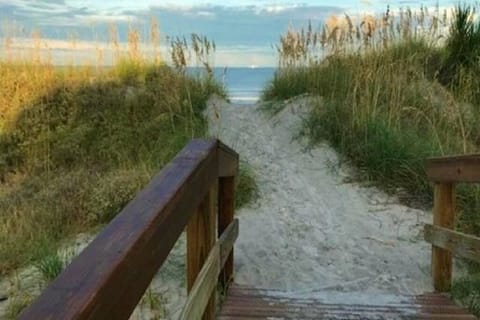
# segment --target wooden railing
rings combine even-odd
[[[218,279],[225,287],[233,277],[233,244],[238,235],[238,221],[233,219],[234,207],[234,182],[238,169],[238,154],[217,140],[193,140],[140,192],[94,240],[86,249],[79,254],[59,277],[53,281],[33,304],[21,314],[20,319],[28,320],[61,319],[128,319],[158,270],[165,260],[182,232],[187,228],[187,283],[189,295],[181,319],[213,319],[215,310],[215,290]],[[216,217],[218,208],[218,224]]]
[[[435,183],[434,192],[433,225],[426,225],[424,231],[424,236],[426,241],[432,244],[432,273],[434,289],[441,292],[450,290],[452,278],[452,254],[475,261],[480,262],[480,238],[462,233],[454,231],[456,194],[455,191],[455,184],[464,182],[471,183],[480,183],[480,155],[467,155],[450,157],[435,158],[427,160],[426,173],[430,180]]]

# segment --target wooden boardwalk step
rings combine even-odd
[[[471,320],[478,319],[464,309],[454,304],[446,294],[430,293],[417,296],[392,296],[351,294],[327,292],[304,295],[295,295],[279,291],[252,288],[233,285],[229,290],[221,311],[217,319],[222,320],[236,319],[240,320],[255,319],[281,320],[286,319],[353,320],[401,320],[406,319]]]

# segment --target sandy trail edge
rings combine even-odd
[[[360,291],[364,294],[386,294],[390,295],[415,294],[431,290],[430,271],[430,246],[422,240],[423,223],[431,221],[431,214],[398,204],[397,200],[374,188],[344,182],[349,176],[347,167],[339,166],[336,154],[329,146],[324,145],[308,150],[305,143],[293,137],[298,134],[309,103],[308,97],[291,100],[283,111],[272,117],[258,111],[256,106],[246,107],[235,107],[219,99],[212,99],[207,111],[211,133],[239,152],[241,159],[253,168],[257,176],[261,197],[255,204],[238,212],[240,223],[240,235],[235,247],[236,283],[264,288],[285,290],[292,294],[310,294],[327,290],[343,292],[350,291]]]

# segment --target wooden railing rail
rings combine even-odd
[[[480,238],[454,231],[456,194],[455,189],[455,183],[476,183],[480,182],[480,155],[464,155],[460,156],[456,156],[427,159],[426,170],[428,178],[435,183],[434,192],[433,225],[426,225],[424,231],[424,236],[426,241],[432,244],[432,277],[435,290],[442,292],[451,289],[453,260],[452,253],[465,258],[476,261],[480,261]]]
[[[427,160],[426,171],[427,175],[432,182],[445,182],[449,183],[464,182],[470,183],[480,182],[480,154],[473,155],[466,155],[432,158]]]
[[[238,154],[217,140],[193,140],[134,198],[72,262],[19,317],[24,320],[63,319],[128,319],[158,270],[165,260],[182,232],[187,228],[187,278],[189,293],[194,294],[197,277],[207,260],[217,259],[221,262],[226,261],[226,267],[222,271],[223,264],[216,264],[215,283],[206,283],[209,304],[196,306],[196,312],[204,313],[204,319],[214,319],[215,291],[210,288],[215,286],[220,273],[224,286],[232,279],[233,256],[229,253],[238,234],[238,223],[233,219],[234,180],[238,170]],[[218,209],[218,229],[215,228]],[[220,241],[215,245],[218,233]],[[218,194],[218,207],[215,198]]]
[[[449,251],[456,254],[458,256],[480,263],[480,238],[452,230],[433,225],[425,225],[425,238],[430,243],[438,247]]]
[[[212,249],[204,265],[193,284],[185,306],[180,317],[180,320],[189,320],[202,319],[202,315],[207,307],[210,307],[211,300],[211,296],[215,289],[218,277],[219,277],[221,270],[227,260],[232,249],[235,241],[238,236],[238,221],[236,218],[225,231]]]

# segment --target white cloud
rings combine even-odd
[[[53,14],[65,14],[70,12],[70,8],[64,4],[57,3],[51,2],[42,2],[22,1],[16,0],[10,1],[0,0],[0,9],[2,5],[15,6],[19,10],[23,11],[26,13]]]
[[[103,59],[101,63],[107,65],[111,65],[114,54],[114,50],[108,42],[78,41],[47,39],[36,40],[23,37],[25,38],[13,38],[9,50],[17,57],[28,57],[33,48],[36,52],[40,52],[41,56],[51,58],[53,63],[58,65],[67,64],[74,62],[77,64],[96,64],[98,56],[101,52]],[[233,46],[220,46],[213,57],[214,65],[218,67],[241,67],[254,65],[261,66],[276,66],[276,53],[271,47]],[[154,51],[153,46],[149,44],[140,44],[140,50],[143,55],[151,57]],[[166,44],[160,47],[161,56],[168,62],[170,61],[169,48]],[[129,51],[127,43],[119,43],[120,54],[125,54]],[[5,42],[0,38],[1,43]],[[5,53],[6,50],[0,50]],[[193,60],[190,64],[194,64]]]
[[[196,13],[199,16],[210,17],[214,17],[215,15],[216,14],[210,11],[201,10]]]
[[[111,14],[92,14],[90,15],[84,16],[80,16],[78,17],[78,21],[82,23],[103,23],[124,22],[133,22],[137,20],[138,19],[136,16],[132,15],[127,15],[121,14],[117,15]]]

